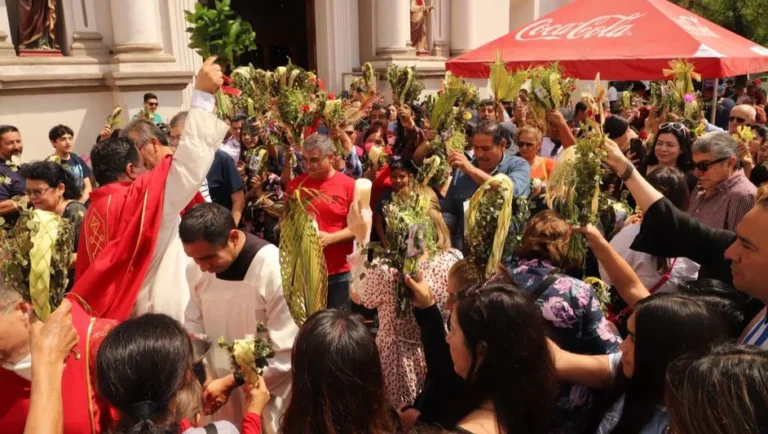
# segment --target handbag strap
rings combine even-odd
[[[531,296],[534,300],[538,300],[543,294],[555,281],[559,279],[559,276],[554,273],[552,273],[542,280],[535,289],[531,292]]]
[[[677,261],[677,258],[674,258],[671,263],[667,271],[660,278],[653,287],[649,289],[650,294],[654,294],[654,293],[668,282],[671,276],[674,267]]]
[[[205,429],[206,434],[218,434],[218,430],[215,424],[213,423],[211,423],[204,426],[203,427],[204,431]]]

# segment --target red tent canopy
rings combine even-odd
[[[559,60],[569,76],[582,79],[593,79],[599,71],[602,79],[623,80],[663,80],[662,68],[667,68],[670,60],[685,59],[694,64],[697,72],[705,78],[717,78],[768,71],[768,49],[720,27],[686,10],[664,0],[577,0],[538,20],[487,44],[447,62],[445,68],[459,77],[486,78],[498,50],[511,69],[534,66]]]

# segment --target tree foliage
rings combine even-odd
[[[721,26],[764,46],[768,45],[768,28],[766,14],[768,10],[768,0],[671,0],[672,2],[689,10]]]
[[[185,11],[185,19],[191,25],[186,30],[190,35],[190,41],[189,48],[193,49],[204,59],[210,56],[217,56],[219,62],[228,65],[233,65],[236,57],[248,51],[256,49],[255,40],[256,35],[248,21],[244,21],[230,8],[230,0],[215,0],[215,8],[208,8],[196,2],[194,11]]]

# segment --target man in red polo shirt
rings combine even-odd
[[[338,171],[334,170],[332,163],[335,153],[334,145],[327,136],[315,134],[306,139],[302,149],[308,172],[290,181],[286,191],[288,196],[298,188],[317,190],[319,194],[311,199],[307,209],[317,222],[328,271],[328,308],[337,308],[348,311],[350,307],[349,288],[351,277],[350,268],[346,257],[353,252],[353,233],[347,227],[347,218],[354,194],[354,180]]]

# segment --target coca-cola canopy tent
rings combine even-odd
[[[474,78],[487,78],[498,51],[511,70],[559,61],[569,76],[581,79],[594,79],[598,72],[604,80],[664,80],[662,71],[672,59],[686,59],[694,64],[697,72],[705,78],[719,78],[768,71],[768,49],[718,26],[686,10],[664,0],[576,0],[536,21],[487,44],[447,62],[446,69],[458,76]]]

